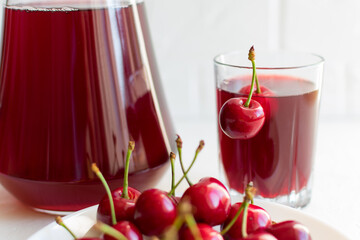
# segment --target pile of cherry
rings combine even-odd
[[[141,193],[137,190],[128,186],[128,174],[129,164],[134,146],[134,142],[129,143],[124,172],[124,186],[111,191],[101,173],[95,164],[92,165],[93,170],[104,184],[107,193],[100,202],[97,212],[98,223],[94,226],[104,233],[102,238],[78,238],[69,230],[60,217],[56,218],[57,223],[65,227],[75,239],[90,240],[106,239],[135,240],[149,237],[153,239],[216,240],[227,239],[268,240],[302,240],[311,239],[308,229],[297,221],[287,221],[276,223],[272,222],[270,215],[262,208],[252,204],[256,189],[250,183],[246,189],[243,202],[239,202],[232,205],[229,193],[225,186],[217,179],[210,177],[203,178],[198,183],[192,184],[187,175],[204,145],[202,140],[195,152],[195,156],[189,168],[185,170],[182,159],[182,142],[179,136],[177,142],[178,154],[183,175],[181,179],[175,184],[174,169],[175,154],[171,153],[170,158],[172,173],[171,191],[167,192],[159,189],[148,189]],[[187,180],[189,187],[180,198],[175,196],[175,189],[183,179]],[[212,227],[220,225],[221,232],[217,231]]]

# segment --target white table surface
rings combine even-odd
[[[360,158],[359,154],[360,146],[360,119],[338,119],[336,120],[320,120],[318,136],[317,154],[315,165],[313,196],[309,205],[302,210],[340,230],[352,239],[360,239]],[[185,165],[190,162],[200,139],[205,139],[205,148],[201,153],[190,175],[194,182],[205,176],[219,177],[217,154],[217,142],[216,123],[210,120],[196,121],[181,121],[177,118],[176,127],[183,140],[183,152]],[[54,216],[36,212],[20,203],[13,197],[0,185],[0,235],[2,240],[17,240],[26,239],[32,234],[53,221]],[[169,170],[156,187],[166,190],[170,189],[170,172]],[[182,192],[186,187],[185,183],[180,186],[178,192]],[[177,176],[180,177],[180,168],[177,167]]]

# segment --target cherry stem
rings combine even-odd
[[[198,155],[203,148],[205,144],[203,140],[201,140],[198,147],[195,152],[195,155],[192,161],[192,162],[188,168],[185,172],[184,174],[175,185],[174,190],[175,192],[175,190],[180,184],[184,179],[185,177],[189,172],[193,166],[196,160]],[[170,195],[173,193],[171,192],[168,194]]]
[[[99,230],[105,234],[110,236],[118,240],[128,240],[121,232],[110,226],[106,224],[101,222],[97,222],[94,226],[95,228]]]
[[[170,154],[171,171],[172,176],[171,189],[169,193],[169,196],[174,196],[175,194],[175,165],[174,163],[176,156],[172,151]]]
[[[244,199],[244,209],[242,219],[242,226],[241,230],[242,234],[242,237],[245,238],[247,237],[247,218],[248,212],[249,202]]]
[[[73,232],[67,227],[60,216],[57,216],[55,219],[56,223],[66,229],[71,235],[74,239],[78,239],[77,238]]]
[[[247,101],[246,101],[244,105],[245,107],[249,107],[253,92],[254,87],[255,79],[257,79],[256,73],[255,60],[255,51],[253,46],[252,46],[249,51],[249,55],[248,58],[252,63],[253,74],[252,75],[252,80],[250,90]],[[258,81],[256,81],[257,89],[258,93],[260,93],[260,87],[258,83]]]
[[[113,200],[112,196],[111,191],[106,181],[96,164],[97,163],[93,163],[92,165],[92,169],[93,171],[98,177],[102,183],[105,189],[109,199],[111,215],[112,219],[112,223],[114,226],[117,222],[115,213],[115,209]]]
[[[183,144],[182,140],[178,134],[177,137],[176,141],[177,145],[177,149],[179,154],[179,159],[181,168],[183,173],[185,177],[187,182],[188,182],[189,186],[192,186],[193,185],[189,179],[185,172],[186,172],[183,164],[182,157],[182,142]]]
[[[123,189],[121,197],[127,199],[129,199],[128,190],[128,179],[129,167],[130,159],[132,152],[133,151],[135,146],[135,142],[133,141],[129,141],[127,153],[126,158],[125,166],[124,170],[124,174]]]
[[[256,87],[257,87],[256,91],[259,95],[261,92],[260,84],[259,83],[257,74],[255,75]],[[255,65],[255,61],[252,61],[253,67],[254,68],[256,69]]]

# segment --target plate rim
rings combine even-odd
[[[339,240],[343,239],[346,240],[351,239],[347,235],[335,227],[311,214],[291,207],[274,202],[267,201],[259,199],[255,199],[254,204],[259,206],[263,208],[269,212],[270,216],[274,215],[270,213],[279,211],[283,213],[288,213],[295,216],[295,218],[299,218],[298,217],[306,219],[311,222],[316,223],[316,226],[320,226],[328,230],[331,230],[331,234],[335,234]],[[97,208],[98,208],[98,204],[80,210],[65,216],[63,218],[64,221],[69,221],[69,220],[78,218],[80,216],[87,215],[96,214]],[[28,240],[41,240],[43,235],[48,231],[54,231],[53,227],[54,228],[61,227],[54,222],[48,224],[42,228],[37,231],[28,238]],[[239,195],[237,196],[231,196],[231,200],[232,204],[237,202],[241,202],[243,196]],[[306,225],[308,228],[312,228],[307,222]],[[93,219],[93,223],[95,223],[95,219]],[[275,221],[277,218],[275,215]]]

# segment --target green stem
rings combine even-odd
[[[177,188],[187,175],[193,166],[196,160],[199,153],[203,148],[205,143],[203,142],[205,141],[201,140],[197,149],[196,149],[194,157],[190,165],[187,170],[183,173],[183,175],[175,185],[174,188],[174,192],[176,188]],[[173,193],[172,190],[169,194],[170,195],[174,194]]]
[[[187,175],[183,164],[182,157],[182,149],[180,148],[178,148],[179,158],[181,168],[185,178],[189,185],[190,186],[192,186],[193,185],[189,179]]]
[[[226,226],[221,232],[221,235],[223,235],[227,233],[235,223],[240,215],[242,211],[244,208],[245,202],[243,202],[240,206],[234,217]]]
[[[111,215],[112,219],[112,223],[114,226],[117,222],[115,212],[114,204],[112,196],[111,191],[105,179],[102,174],[94,162],[92,165],[92,169],[93,171],[98,177],[102,183],[105,189],[109,199]]]
[[[174,162],[175,158],[175,155],[172,151],[170,154],[171,171],[172,176],[171,189],[169,193],[169,196],[174,196],[175,194],[175,166]]]
[[[129,167],[130,159],[132,152],[134,148],[135,143],[133,141],[129,141],[128,150],[127,152],[125,166],[124,170],[124,174],[123,189],[121,197],[127,199],[129,199],[128,190],[128,177]]]
[[[180,183],[185,179],[190,170],[194,164],[196,159],[196,157],[195,157],[192,162],[188,168],[183,174],[183,175],[176,184],[175,187],[176,189]],[[197,156],[197,153],[194,155]]]
[[[71,235],[74,239],[78,239],[77,238],[73,232],[65,225],[61,217],[59,216],[58,215],[55,219],[56,223],[66,229]]]
[[[261,90],[260,85],[259,83],[257,74],[255,75],[256,87],[257,87],[256,92],[259,94],[261,94]],[[254,60],[253,62],[252,60],[253,66],[256,70],[255,64]]]
[[[253,71],[252,78],[251,86],[247,101],[246,101],[244,105],[245,107],[249,107],[253,92],[255,80],[256,73],[255,62],[252,60],[251,59]],[[259,87],[258,89],[260,89]]]
[[[242,218],[242,237],[245,238],[247,237],[247,218],[249,203],[248,201],[243,201],[245,202],[243,215]]]
[[[118,240],[128,240],[121,232],[110,226],[104,223],[98,222],[95,224],[95,228],[96,228],[105,234],[110,236]]]

